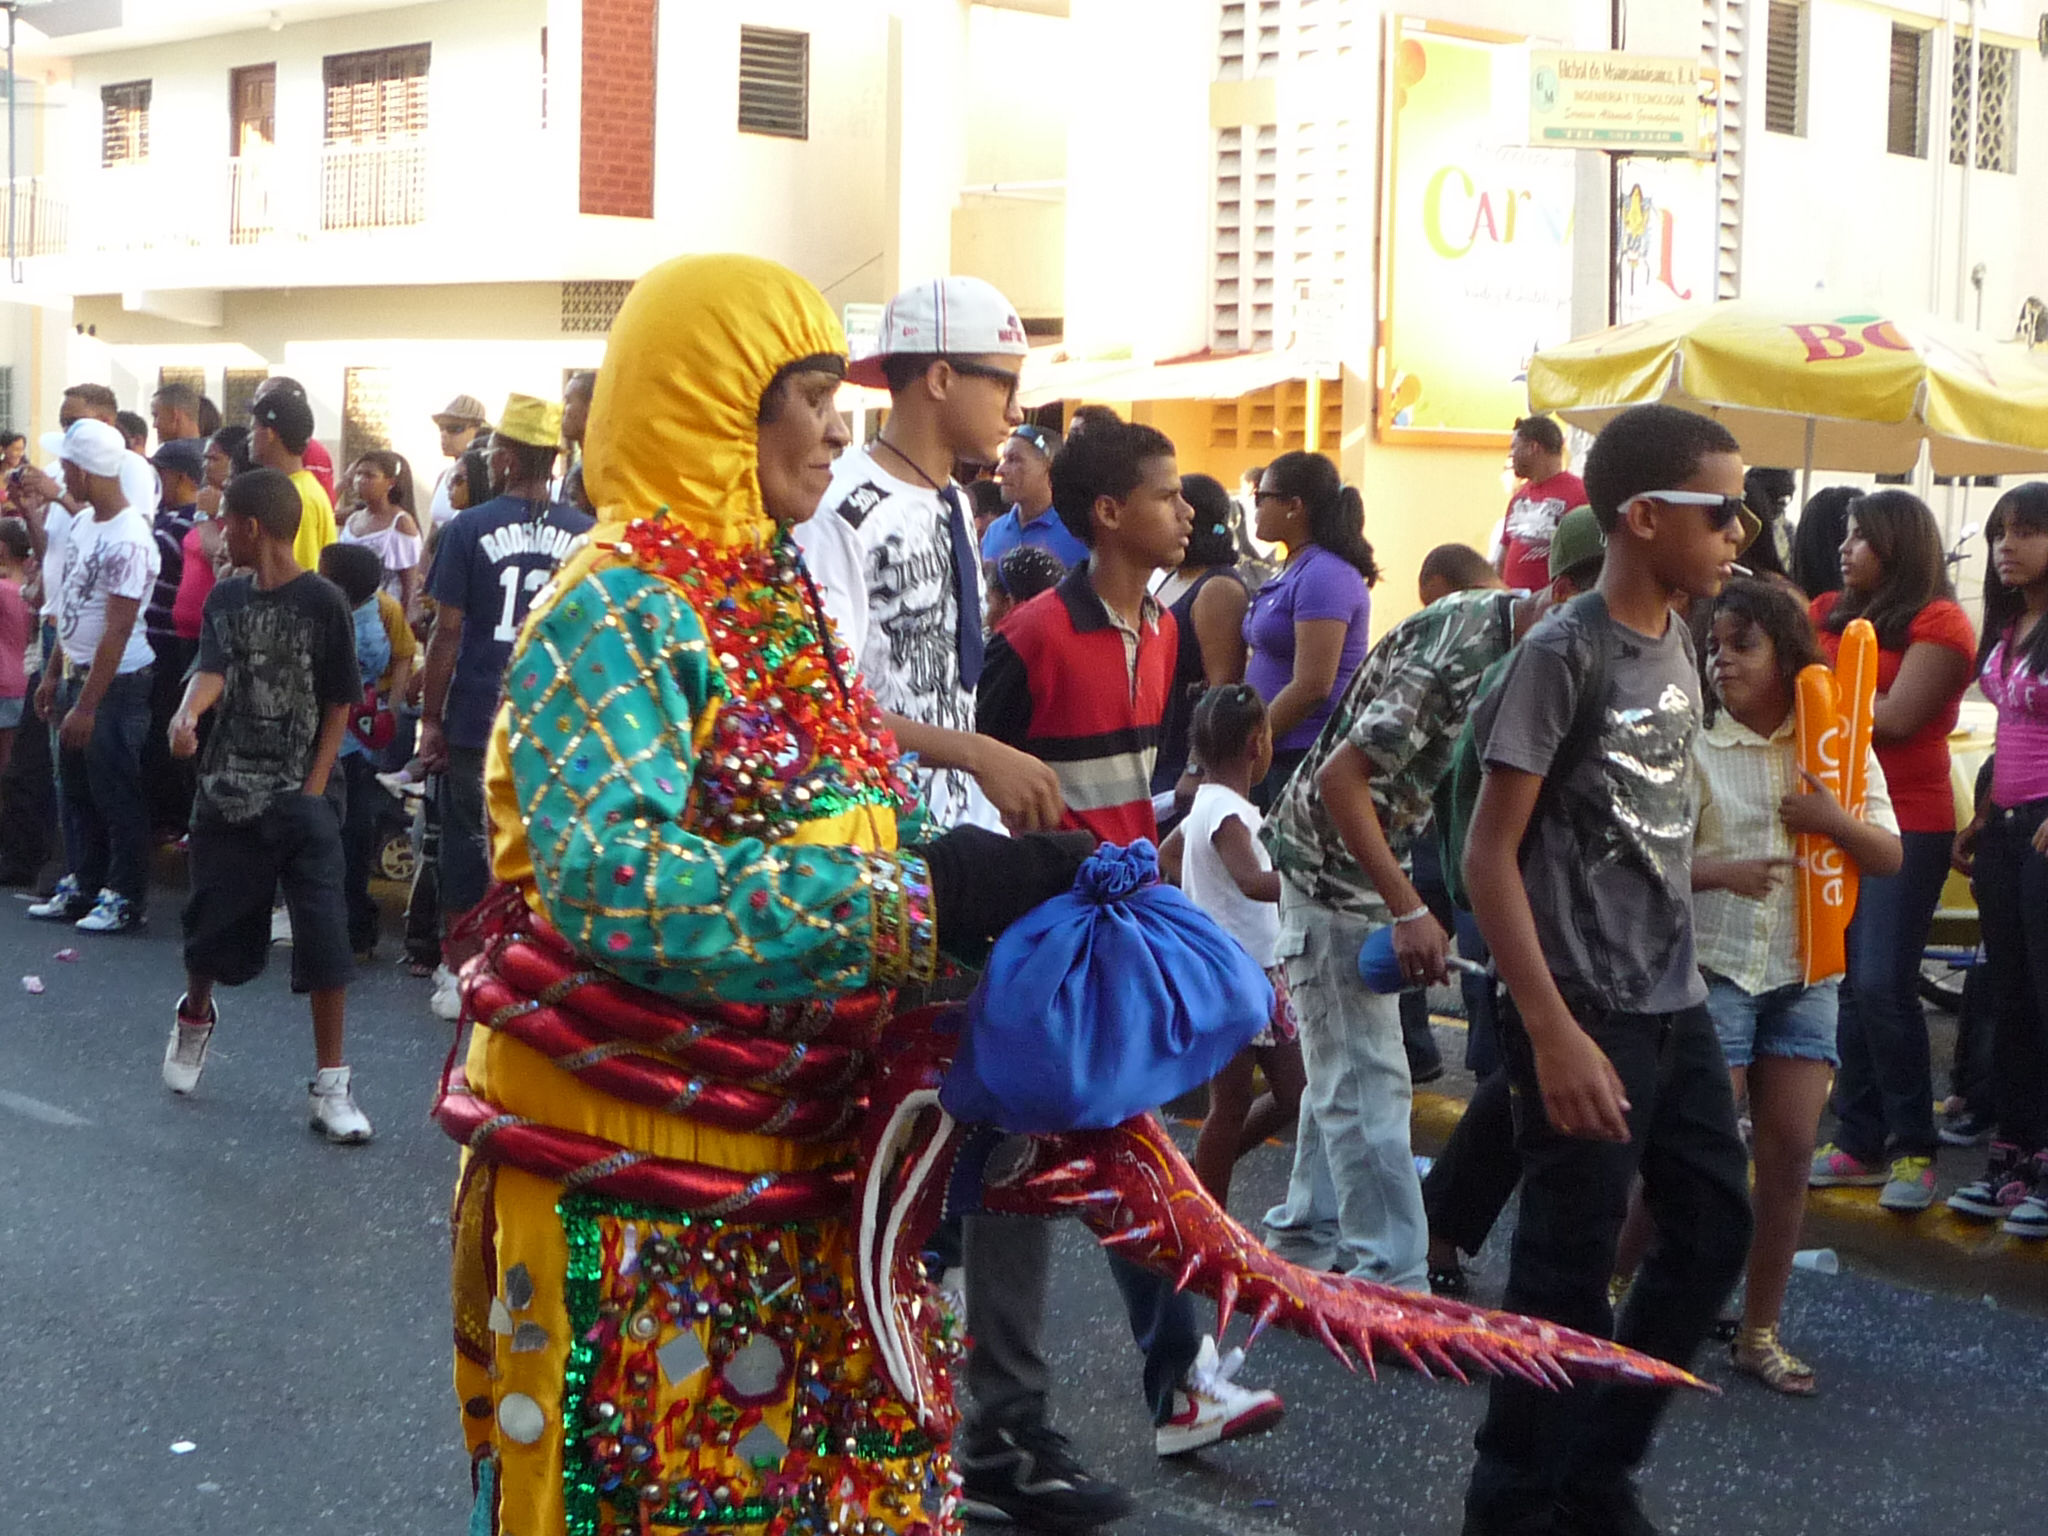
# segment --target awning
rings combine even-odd
[[[1280,383],[1307,378],[1318,369],[1292,352],[1272,350],[1151,363],[1123,360],[1059,358],[1059,347],[1035,347],[1025,361],[1019,398],[1023,407],[1034,408],[1062,401],[1130,402],[1160,400],[1233,400]],[[841,410],[887,408],[888,392],[849,384],[841,385],[836,401]]]
[[[1291,380],[1304,379],[1317,370],[1315,366],[1289,351],[1262,351],[1146,364],[1129,361],[1072,360],[1050,364],[1041,371],[1028,368],[1020,400],[1029,408],[1063,400],[1126,402],[1157,400],[1230,400]]]

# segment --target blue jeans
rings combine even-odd
[[[57,786],[67,870],[88,898],[107,888],[128,899],[139,911],[146,901],[151,818],[142,782],[141,755],[150,720],[153,668],[146,667],[114,678],[96,710],[92,735],[83,751],[58,746]],[[83,691],[84,677],[60,682],[53,718],[52,737]]]
[[[1758,1056],[1817,1061],[1837,1066],[1838,986],[1833,980],[1807,985],[1798,982],[1753,995],[1726,978],[1708,972],[1709,995],[1707,1007],[1729,1068],[1748,1067]]]
[[[1863,1163],[1877,1163],[1889,1156],[1934,1156],[1939,1144],[1934,1119],[1930,1044],[1918,988],[1923,953],[1948,870],[1953,833],[1904,832],[1902,867],[1897,875],[1861,880],[1856,913],[1847,933],[1847,972],[1840,986],[1838,1042],[1841,1066],[1834,1093],[1838,1146]]]
[[[1274,1250],[1314,1268],[1341,1267],[1354,1277],[1418,1291],[1426,1286],[1427,1224],[1410,1142],[1412,1088],[1401,1032],[1398,996],[1376,996],[1361,981],[1356,964],[1360,948],[1374,923],[1309,902],[1283,881],[1279,951],[1296,1004],[1307,1080],[1287,1200],[1265,1215]]]

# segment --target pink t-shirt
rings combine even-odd
[[[179,585],[173,604],[173,629],[178,638],[196,641],[200,636],[205,601],[216,580],[215,568],[204,547],[205,523],[196,523],[185,535],[181,545],[183,558]]]
[[[19,585],[11,579],[0,578],[0,701],[25,697],[26,692],[25,654],[30,630],[30,616]]]
[[[1979,680],[1983,695],[1996,707],[1998,716],[1991,799],[2004,810],[2048,798],[2048,682],[2019,661],[2007,670],[2007,641],[2002,639],[1990,654]]]

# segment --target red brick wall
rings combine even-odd
[[[652,219],[654,188],[657,0],[584,0],[582,24],[582,99],[580,133],[580,208],[583,213]]]

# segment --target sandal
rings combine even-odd
[[[1756,1329],[1743,1329],[1730,1347],[1731,1361],[1737,1371],[1754,1377],[1775,1392],[1792,1396],[1811,1396],[1818,1390],[1813,1369],[1785,1350],[1778,1339],[1776,1324]]]
[[[1427,1269],[1427,1281],[1431,1294],[1441,1297],[1462,1298],[1470,1293],[1470,1276],[1460,1263],[1454,1260],[1447,1266],[1430,1265]]]

